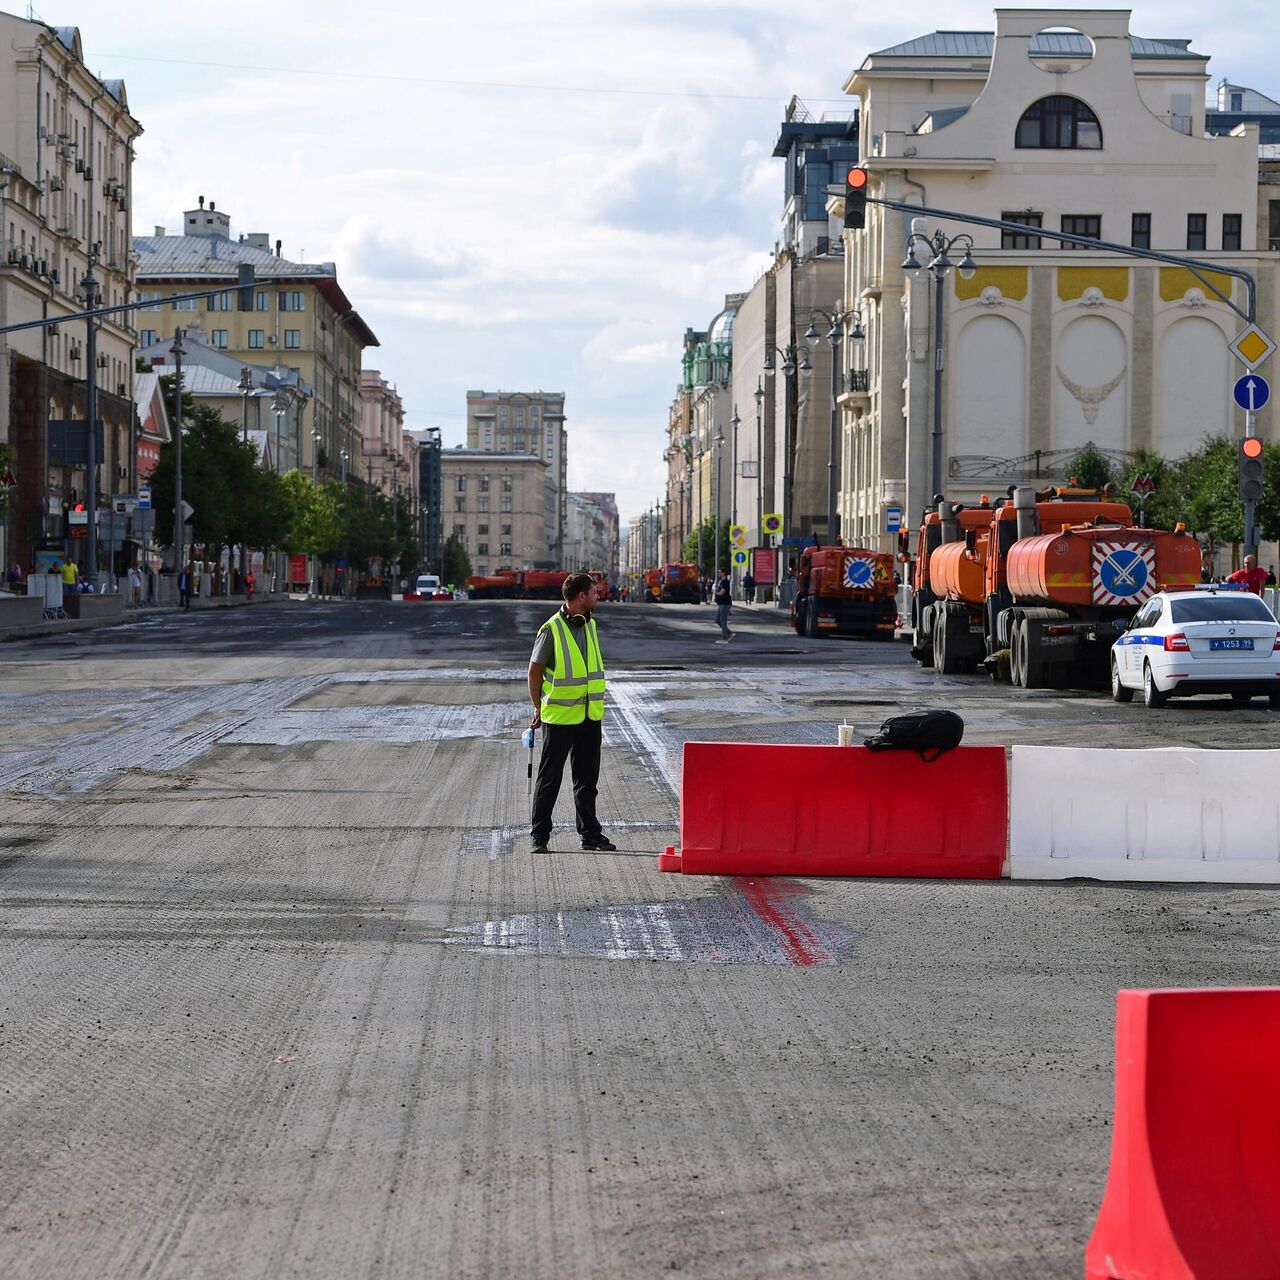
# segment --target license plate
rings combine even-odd
[[[1233,651],[1246,650],[1251,651],[1255,648],[1253,639],[1210,639],[1210,651]]]

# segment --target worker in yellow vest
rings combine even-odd
[[[604,835],[595,811],[604,715],[605,674],[593,612],[598,601],[596,580],[584,572],[569,575],[561,586],[565,604],[540,627],[528,667],[528,687],[533,708],[532,729],[543,728],[543,742],[532,809],[532,852],[546,853],[553,826],[552,818],[566,760],[571,761],[577,828],[584,850],[613,852],[617,848]]]

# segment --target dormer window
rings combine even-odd
[[[1090,107],[1078,99],[1063,95],[1053,95],[1040,100],[1027,109],[1018,122],[1015,144],[1017,148],[1054,149],[1102,149],[1102,136],[1100,122]]]

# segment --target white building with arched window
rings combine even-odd
[[[1226,346],[1245,324],[1187,269],[1089,248],[1067,248],[1045,237],[924,219],[869,205],[864,230],[846,231],[845,303],[860,313],[867,335],[864,375],[843,382],[841,528],[846,540],[886,547],[884,505],[902,503],[913,525],[936,487],[964,502],[1018,483],[1058,480],[1069,456],[1086,442],[1121,453],[1146,446],[1174,459],[1196,448],[1207,434],[1243,435],[1243,415],[1232,405],[1232,382],[1243,370]],[[863,161],[871,176],[869,194],[1198,258],[1251,270],[1259,280],[1259,323],[1274,330],[1276,254],[1266,249],[1266,201],[1260,200],[1258,125],[1244,123],[1226,137],[1204,131],[1208,58],[1183,41],[1131,37],[1126,10],[999,10],[991,32],[938,32],[869,55],[844,87],[859,99]],[[935,278],[927,271],[904,272],[905,242],[913,228],[921,233],[971,234],[976,273],[948,272],[942,289],[942,462],[940,479],[933,474]],[[1245,285],[1215,272],[1208,282],[1245,305]],[[1271,409],[1259,415],[1260,434],[1275,438]],[[932,255],[916,249],[923,268]]]

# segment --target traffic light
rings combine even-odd
[[[1242,500],[1255,502],[1261,499],[1264,490],[1263,475],[1263,441],[1255,437],[1248,437],[1240,441],[1239,456],[1239,493]]]
[[[854,166],[847,171],[845,182],[844,205],[844,228],[849,229],[862,229],[865,224],[868,175],[866,169]]]
[[[248,263],[243,263],[238,265],[238,278],[237,282],[238,296],[238,311],[254,311],[254,295],[255,273],[253,265]]]

